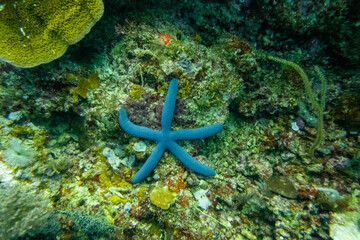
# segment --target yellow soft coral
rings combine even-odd
[[[20,1],[4,0],[0,0],[0,58],[16,66],[27,68],[50,62],[60,57],[65,53],[68,46],[81,40],[90,30],[95,23],[100,19],[103,14],[104,8],[102,0],[74,0],[70,1],[58,0],[27,0]]]

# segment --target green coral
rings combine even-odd
[[[72,1],[52,0],[36,0],[22,1],[0,0],[0,36],[0,58],[16,66],[27,68],[50,62],[62,56],[66,51],[68,46],[79,41],[89,32],[91,28],[102,16],[104,9],[102,0],[76,0]]]
[[[319,67],[315,66],[315,70],[321,82],[321,92],[320,103],[318,103],[313,92],[311,88],[311,84],[307,76],[303,70],[296,64],[292,62],[282,59],[270,56],[269,55],[269,59],[286,65],[291,67],[297,71],[303,81],[305,88],[305,90],[308,95],[313,108],[315,109],[317,116],[317,135],[315,140],[309,151],[310,156],[313,158],[315,149],[320,145],[324,138],[323,123],[323,113],[325,108],[326,98],[326,80],[324,76]]]
[[[86,234],[87,237],[92,236],[90,237],[98,236],[109,237],[113,235],[116,229],[116,227],[110,223],[108,221],[104,216],[99,214],[95,215],[91,215],[86,213],[86,212],[78,210],[72,210],[74,211],[68,210],[70,211],[60,211],[61,215],[62,214],[66,217],[73,220],[74,222],[75,229]]]

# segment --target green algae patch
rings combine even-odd
[[[37,151],[42,152],[43,148],[44,148],[47,141],[48,135],[47,130],[43,127],[37,126],[31,125],[33,126],[27,125],[17,125],[10,129],[10,135],[14,137],[19,138],[25,139],[28,138],[32,139],[33,145]]]
[[[52,0],[38,1],[40,0],[14,1],[7,0],[2,2],[0,9],[0,58],[16,66],[24,68],[30,68],[41,64],[50,62],[62,56],[66,51],[68,46],[74,44],[82,39],[90,30],[93,26],[103,15],[104,9],[102,0],[76,0],[72,1]]]
[[[78,79],[78,83],[77,87],[73,88],[72,91],[74,99],[74,102],[77,102],[78,100],[77,96],[80,96],[85,99],[87,98],[87,92],[92,89],[96,89],[99,88],[100,84],[100,79],[97,73],[92,73],[86,78],[79,75],[79,76],[71,74],[68,77],[69,80]]]
[[[145,90],[139,85],[134,84],[134,85],[131,86],[130,93],[130,98],[133,100],[139,100],[141,95],[141,94],[145,93]]]

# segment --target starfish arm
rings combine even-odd
[[[168,144],[168,148],[184,165],[188,168],[197,173],[207,176],[215,176],[215,171],[209,167],[204,165],[196,160],[192,157],[177,144],[177,143],[173,141],[169,143]]]
[[[183,139],[200,139],[208,137],[217,133],[221,131],[223,127],[223,124],[215,124],[209,126],[193,129],[184,129],[172,132],[172,136],[174,140]]]
[[[174,78],[174,79],[171,80],[170,84],[165,101],[163,108],[162,114],[161,121],[162,130],[169,131],[171,130],[171,124],[173,117],[175,107],[176,99],[178,88],[178,80]]]
[[[137,183],[146,178],[155,167],[161,158],[164,151],[165,151],[166,147],[163,143],[158,143],[153,151],[144,164],[141,168],[133,177],[131,181],[133,183]]]
[[[141,126],[136,125],[134,124],[129,120],[125,110],[120,108],[119,113],[119,123],[123,130],[132,135],[138,137],[153,140],[159,141],[160,139],[160,132]]]

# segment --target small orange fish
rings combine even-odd
[[[159,34],[159,38],[163,41],[165,45],[168,45],[171,39],[171,38],[170,34]]]

